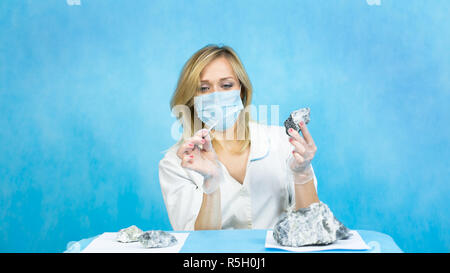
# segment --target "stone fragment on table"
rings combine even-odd
[[[327,245],[341,239],[348,239],[351,235],[350,230],[341,223],[333,214],[327,205],[320,201],[310,205],[309,207],[303,208],[296,211],[292,210],[282,215],[274,227],[273,232],[273,236],[277,243],[284,246],[297,247],[311,245]]]
[[[176,244],[177,243],[177,239],[171,234],[161,230],[150,230],[152,231],[147,231],[140,235],[138,239],[145,248],[159,248],[172,246]]]
[[[116,241],[126,243],[132,242],[136,242],[138,241],[138,237],[144,232],[136,226],[134,225],[131,226],[120,230],[117,235],[116,240]]]

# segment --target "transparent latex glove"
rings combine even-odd
[[[177,156],[182,160],[181,165],[182,167],[190,169],[200,174],[204,177],[203,190],[206,194],[210,194],[216,191],[219,187],[220,183],[224,182],[224,176],[223,167],[218,158],[212,146],[210,134],[208,129],[202,129],[198,131],[191,137],[185,140],[180,146],[177,152]]]
[[[299,124],[303,137],[296,131],[291,128],[288,130],[289,136],[290,134],[289,142],[293,145],[294,149],[291,154],[287,160],[287,163],[291,172],[291,176],[295,184],[304,184],[309,182],[313,179],[314,175],[311,164],[311,162],[317,150],[315,143],[304,122],[300,122]]]

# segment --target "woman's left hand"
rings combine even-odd
[[[317,150],[317,148],[311,135],[309,131],[304,122],[299,123],[303,137],[298,132],[291,128],[288,131],[290,135],[289,142],[294,146],[294,150],[292,152],[292,158],[289,163],[289,167],[294,173],[296,177],[295,183],[298,184],[309,182],[304,180],[312,178],[311,162]]]

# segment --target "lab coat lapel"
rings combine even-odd
[[[265,125],[260,124],[255,121],[251,120],[249,123],[251,144],[250,149],[250,161],[260,160],[267,156],[269,152],[270,142],[269,133]]]

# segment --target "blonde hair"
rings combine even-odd
[[[183,136],[180,141],[188,137],[192,137],[197,130],[202,128],[194,128],[194,124],[201,124],[203,129],[204,125],[194,113],[194,99],[200,87],[200,75],[203,69],[212,61],[219,57],[225,57],[231,65],[234,72],[238,79],[241,86],[241,98],[245,110],[241,111],[238,122],[244,122],[245,126],[245,132],[244,139],[240,140],[239,151],[234,151],[239,153],[245,150],[250,145],[250,139],[249,122],[251,118],[250,107],[252,95],[252,86],[244,67],[235,51],[230,46],[222,46],[211,44],[202,48],[192,55],[188,61],[184,65],[179,78],[176,89],[170,102],[172,112],[175,106],[180,105],[184,105],[189,109],[188,113],[176,113],[177,119],[181,122],[183,129]],[[213,137],[212,141],[213,147],[216,143]]]

